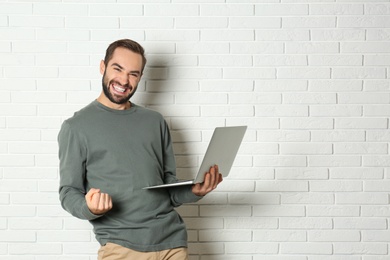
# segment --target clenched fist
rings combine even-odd
[[[101,193],[100,189],[91,188],[87,194],[85,196],[86,202],[89,209],[92,213],[96,215],[100,215],[105,213],[112,209],[113,205],[112,203],[112,199],[110,195],[106,193]]]

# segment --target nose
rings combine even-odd
[[[129,82],[129,78],[130,78],[128,74],[126,72],[122,72],[121,74],[120,72],[119,79],[120,81],[118,82],[122,85],[127,85]]]

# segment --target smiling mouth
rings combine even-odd
[[[120,84],[116,82],[113,82],[111,85],[112,89],[117,93],[122,94],[126,92],[126,91],[130,89],[130,90],[132,89],[128,86],[123,86]]]

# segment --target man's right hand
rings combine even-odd
[[[86,202],[89,209],[92,213],[96,215],[100,215],[105,213],[112,209],[113,205],[112,204],[112,199],[110,195],[106,193],[101,193],[100,189],[91,188],[85,196]]]

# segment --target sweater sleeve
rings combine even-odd
[[[169,129],[167,125],[164,120],[163,141],[163,151],[164,157],[163,163],[164,163],[163,167],[164,171],[164,183],[171,183],[177,181],[176,172],[176,164],[173,150],[171,137]],[[175,208],[185,203],[192,203],[197,201],[204,197],[196,196],[192,191],[192,185],[183,185],[185,186],[172,187],[168,189],[170,195],[171,203]]]
[[[62,207],[71,214],[76,217],[81,219],[92,220],[100,217],[100,215],[95,215],[88,209],[85,198],[86,191],[85,184],[86,168],[85,170],[86,160],[86,150],[82,139],[72,130],[70,125],[65,120],[58,135],[59,153],[59,158],[60,164],[59,168],[60,174],[60,180],[59,195]]]

